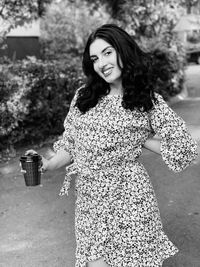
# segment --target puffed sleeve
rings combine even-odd
[[[77,111],[77,107],[74,106],[76,101],[77,94],[77,92],[71,102],[69,110],[66,117],[64,121],[64,131],[61,138],[57,141],[54,143],[53,148],[55,152],[59,151],[60,150],[64,150],[68,152],[71,156],[73,156],[74,146],[74,121]]]
[[[162,158],[169,168],[175,172],[179,172],[183,170],[190,165],[192,161],[196,158],[197,154],[197,144],[195,140],[193,140],[191,136],[187,130],[185,123],[182,118],[179,117],[167,104],[163,99],[162,96],[156,93],[155,95],[156,99],[153,109],[150,112],[150,122],[153,133],[159,135],[161,138],[161,144],[160,149]]]

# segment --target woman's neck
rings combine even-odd
[[[122,95],[123,93],[122,85],[121,84],[117,86],[113,85],[110,86],[110,90],[109,94],[112,95]]]

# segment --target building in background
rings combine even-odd
[[[19,26],[14,29],[13,29],[7,34],[4,42],[5,46],[5,49],[1,49],[0,52],[0,56],[6,56],[11,59],[13,60],[18,59],[23,59],[27,57],[28,56],[36,56],[34,57],[39,58],[41,57],[40,50],[40,43],[39,39],[40,35],[40,25],[39,20],[35,21],[32,21],[34,22],[27,24],[22,25],[24,26]]]
[[[200,64],[200,15],[191,14],[187,14],[187,15],[182,16],[173,30],[177,35],[179,39],[183,44],[186,49],[187,57],[188,57],[188,61],[197,62],[195,63]]]

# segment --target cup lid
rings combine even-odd
[[[25,155],[21,156],[20,161],[36,161],[41,160],[41,156],[38,154],[28,154],[30,155]]]

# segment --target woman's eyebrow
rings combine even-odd
[[[103,49],[101,53],[104,53],[108,48],[112,48],[112,46],[107,46],[107,47]]]
[[[108,46],[104,48],[101,52],[102,53],[104,53],[108,48],[112,48],[112,46]],[[97,56],[95,55],[91,55],[90,58],[95,57]]]

